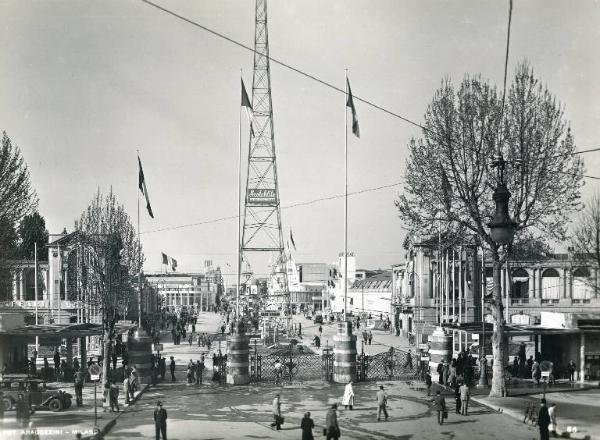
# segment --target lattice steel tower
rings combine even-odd
[[[271,89],[266,0],[256,0],[254,71],[252,89],[252,103],[253,117],[252,128],[255,135],[250,137],[241,247],[241,261],[248,261],[247,254],[257,252],[269,253],[276,258],[273,271],[281,270],[279,277],[282,281],[280,292],[287,297],[285,302],[289,305],[289,295],[281,217],[276,159]]]

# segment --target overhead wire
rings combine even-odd
[[[227,41],[243,49],[254,53],[258,53],[255,49],[240,42],[230,37],[162,6],[149,0],[139,0],[142,2],[189,24],[205,31],[217,37]],[[407,117],[388,109],[369,100],[353,94],[354,99],[394,117],[399,119],[441,139],[445,142],[445,138],[434,130],[423,125]],[[278,59],[268,55],[268,60],[300,75],[312,80],[340,93],[346,93],[345,89],[336,86],[314,75]],[[551,157],[557,157],[567,155],[572,155],[600,151],[600,148],[593,148],[575,152],[556,155]],[[600,177],[583,175],[584,178],[596,179],[600,180]],[[504,82],[506,83],[506,76],[507,64],[506,62]]]
[[[238,214],[237,215],[229,216],[180,225],[162,228],[146,231],[142,231],[141,234],[145,234],[169,231],[190,227],[216,223],[224,221],[233,220],[238,218]],[[338,194],[336,195],[328,196],[301,202],[295,203],[281,207],[281,209],[290,209],[298,207],[305,206],[320,202],[343,198],[345,194]],[[393,183],[364,189],[348,193],[349,196],[357,195],[365,193],[377,191],[398,186],[403,184],[403,182],[397,182]]]

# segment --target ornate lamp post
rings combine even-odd
[[[496,158],[492,166],[498,168],[498,185],[495,190],[493,195],[493,199],[495,203],[495,214],[488,226],[490,229],[490,235],[492,239],[498,246],[509,245],[513,241],[516,229],[517,223],[512,220],[509,214],[509,200],[511,195],[506,185],[504,171],[506,163],[500,153]],[[481,361],[479,386],[487,386],[488,382],[486,369],[485,346],[485,338],[481,344]],[[483,335],[485,335],[485,321],[483,313],[482,316]],[[501,270],[495,264],[494,271]],[[495,274],[494,279],[500,278]],[[500,286],[494,286],[495,289]],[[482,302],[484,300],[482,295]]]

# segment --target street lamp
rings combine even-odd
[[[509,214],[509,200],[511,195],[506,185],[504,172],[506,163],[503,158],[500,152],[491,166],[498,168],[498,185],[495,190],[493,195],[493,199],[495,203],[495,214],[488,226],[490,229],[490,235],[492,239],[498,246],[509,245],[513,241],[517,225],[511,218]],[[485,345],[485,320],[482,312],[482,321],[483,331],[481,344],[481,356],[479,386],[487,386],[488,382],[487,378],[486,365],[487,364],[484,353]],[[494,264],[494,271],[499,270]],[[495,290],[499,286],[494,286]]]

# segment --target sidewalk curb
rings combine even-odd
[[[85,437],[82,437],[82,440],[99,440],[104,438],[112,429],[116,424],[119,417],[123,414],[137,402],[148,388],[150,384],[142,384],[142,387],[138,393],[134,397],[130,402],[129,406],[121,411],[112,419],[103,426],[99,431],[99,432],[93,435]]]
[[[471,399],[479,404],[484,406],[498,413],[503,414],[523,422],[524,416],[523,414],[511,409],[505,409],[499,406],[497,407],[492,406],[490,403],[482,401],[478,398],[476,396],[472,396]],[[600,437],[593,435],[578,433],[571,433],[558,429],[556,430],[557,434],[556,437],[563,438],[573,439],[578,440],[600,440]]]

